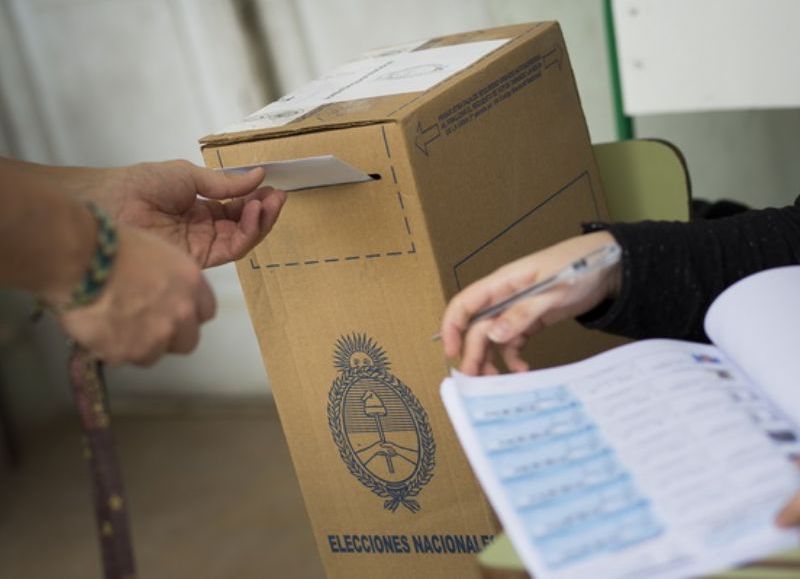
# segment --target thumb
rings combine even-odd
[[[192,175],[197,193],[202,196],[209,199],[222,200],[245,196],[253,191],[261,184],[265,177],[265,170],[261,167],[255,167],[245,172],[226,172],[208,169],[193,165]]]

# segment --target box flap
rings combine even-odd
[[[199,140],[204,145],[219,145],[355,126],[377,124],[399,120],[454,83],[464,79],[513,48],[525,37],[542,32],[554,23],[543,22],[468,32],[369,52],[359,59],[346,64],[256,112],[242,121]]]

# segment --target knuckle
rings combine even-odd
[[[183,299],[178,301],[173,310],[176,320],[180,323],[193,319],[195,310],[194,303],[188,299]]]
[[[526,324],[541,314],[541,305],[534,297],[521,302],[518,307],[509,309],[509,314],[519,323]]]

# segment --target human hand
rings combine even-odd
[[[800,492],[797,492],[792,498],[783,508],[776,517],[775,522],[777,526],[784,528],[788,528],[800,525]]]
[[[545,279],[590,252],[616,242],[610,233],[602,231],[572,238],[508,264],[467,287],[452,299],[445,310],[441,327],[441,334],[446,356],[453,359],[461,354],[460,372],[471,375],[498,373],[493,350],[497,350],[509,370],[515,372],[529,370],[529,365],[520,357],[520,351],[531,335],[550,325],[586,312],[606,299],[617,296],[621,282],[620,264],[591,273],[572,284],[562,284],[544,293],[518,302],[493,319],[482,320],[469,326],[469,321],[478,311],[501,301],[539,280]]]
[[[199,339],[199,325],[213,317],[216,307],[214,296],[197,263],[183,251],[150,233],[136,228],[120,226],[118,230],[118,250],[111,273],[98,299],[90,305],[63,312],[59,316],[59,321],[66,332],[97,358],[111,364],[132,363],[144,366],[150,365],[165,353],[188,353],[194,349]],[[54,303],[65,303],[67,296],[49,295],[48,299]]]
[[[258,168],[242,175],[227,174],[199,167],[187,161],[145,163],[107,170],[91,170],[84,173],[81,195],[106,211],[119,224],[139,227],[170,241],[188,252],[202,268],[215,266],[243,257],[268,233],[277,219],[286,197],[285,192],[268,187],[258,188],[264,177],[263,169]],[[221,200],[232,200],[226,204]]]
[[[775,522],[777,526],[784,528],[794,527],[800,525],[800,492],[799,490],[781,510],[776,517]],[[800,467],[800,459],[796,459],[794,462],[796,466]]]

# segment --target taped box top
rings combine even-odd
[[[475,31],[373,50],[319,78],[259,110],[239,122],[200,140],[202,145],[221,145],[323,130],[403,120],[438,96],[447,92],[450,86],[483,69],[529,38],[557,25],[552,21]],[[559,65],[564,55],[560,46],[555,46],[552,52],[542,55],[545,61]],[[458,116],[454,114],[452,122],[457,122]]]

